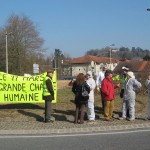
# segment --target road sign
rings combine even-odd
[[[33,73],[39,73],[39,64],[33,64]]]

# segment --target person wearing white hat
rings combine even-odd
[[[120,87],[121,86],[120,94],[120,98],[123,98],[124,88],[124,84],[127,79],[127,74],[129,70],[130,69],[126,66],[124,66],[120,69],[122,69],[122,71],[121,75],[119,75],[113,76],[113,80],[116,81],[120,81],[120,85],[121,83]]]
[[[123,116],[119,119],[129,119],[127,120],[131,121],[135,120],[135,102],[136,96],[135,89],[137,89],[141,87],[142,86],[140,82],[136,80],[133,72],[129,71],[127,74],[127,78],[128,78],[125,82],[124,90],[123,99],[122,115]],[[127,115],[127,111],[129,108],[129,118],[127,118],[126,113]]]
[[[126,66],[123,66],[122,69],[122,74],[121,81],[121,85],[120,98],[123,98],[124,88],[124,84],[127,79],[127,74],[129,70],[130,69]]]
[[[120,82],[120,87],[121,91],[120,89],[120,94],[119,94],[121,99],[122,97],[123,99],[124,89],[125,82],[128,78],[127,79],[127,74],[129,71],[129,67],[127,66],[123,66],[121,69],[121,74],[119,75],[114,76],[113,79],[115,81]],[[127,112],[126,116],[129,117],[129,110],[125,111]],[[122,119],[122,117],[119,118]]]
[[[150,74],[149,74],[145,83],[145,84],[148,89],[148,115],[147,119],[150,120]]]
[[[129,67],[125,66],[122,66],[121,70],[121,74],[119,75],[114,76],[113,79],[115,81],[120,82],[120,87],[121,91],[120,89],[120,94],[119,94],[121,99],[122,97],[123,99],[124,89],[125,82],[127,79],[127,74],[129,71]],[[125,116],[129,117],[129,110],[127,110],[127,115]],[[122,118],[123,117],[119,118],[122,119]]]
[[[88,105],[87,116],[89,121],[95,121],[95,117],[94,104],[94,90],[96,86],[95,80],[93,78],[92,72],[90,71],[88,71],[86,75],[87,76],[87,80],[86,81],[90,88],[89,98],[88,101]]]

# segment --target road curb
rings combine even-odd
[[[0,135],[46,135],[63,134],[71,134],[88,133],[104,132],[108,131],[106,132],[115,131],[128,130],[132,130],[141,129],[150,128],[150,123],[145,123],[141,124],[137,124],[127,125],[122,125],[110,126],[112,125],[105,127],[106,126],[98,127],[76,128],[59,129],[43,129],[33,130],[35,129],[29,130],[0,130]]]

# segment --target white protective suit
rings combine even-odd
[[[125,89],[123,97],[123,101],[122,116],[124,118],[126,118],[127,109],[129,109],[129,114],[130,120],[134,120],[135,118],[135,103],[136,95],[135,91],[136,89],[141,87],[142,86],[140,82],[135,79],[135,77],[133,77],[129,78],[129,79],[125,81]]]
[[[96,86],[95,80],[93,78],[92,73],[93,72],[89,71],[88,70],[87,75],[89,75],[86,82],[88,82],[86,83],[90,86],[90,90],[88,104],[88,108],[87,115],[89,120],[95,120],[95,116],[94,105],[94,90]]]
[[[100,71],[97,76],[96,80],[96,84],[98,88],[101,88],[101,85],[102,81],[105,77],[105,71]]]
[[[150,80],[147,79],[145,83],[145,84],[148,89],[148,118],[150,121]]]

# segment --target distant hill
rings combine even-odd
[[[88,51],[87,51],[85,55],[89,55],[98,56],[110,57],[110,49],[111,51],[111,57],[114,58],[121,59],[119,58],[128,59],[137,59],[150,60],[150,50],[146,49],[141,49],[143,48],[137,47],[138,48],[133,47],[130,49],[126,47],[116,48],[104,47],[106,48],[98,49],[92,49]]]

